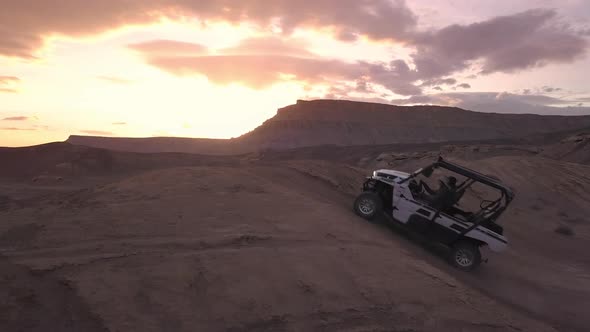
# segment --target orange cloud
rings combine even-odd
[[[171,55],[183,55],[187,56],[192,55],[201,55],[209,53],[207,47],[199,44],[178,41],[161,39],[159,40],[154,40],[138,43],[128,45],[128,47],[134,50],[149,54],[162,56]]]
[[[106,136],[114,136],[114,133],[106,131],[94,130],[80,130],[81,133],[90,134],[88,135]]]
[[[264,88],[277,82],[291,80],[320,82],[326,79],[347,79],[361,74],[357,67],[337,60],[308,59],[289,56],[228,55],[224,56],[178,57],[159,57],[148,59],[151,64],[178,75],[189,75],[200,74],[205,76],[211,81],[218,84],[241,83],[254,88]]]
[[[12,117],[8,117],[1,119],[4,121],[25,121],[30,119],[29,117],[25,116],[16,116]]]
[[[0,92],[7,93],[15,93],[18,91],[14,88],[10,86],[13,85],[21,81],[20,80],[19,78],[14,76],[0,76]]]
[[[221,50],[219,52],[225,55],[286,55],[302,57],[316,57],[316,55],[306,50],[307,44],[304,40],[287,38],[269,37],[263,37],[259,38],[251,38],[241,41],[239,45]]]
[[[414,31],[405,35],[406,41],[417,48],[411,56],[411,63],[397,58],[387,64],[362,62],[348,63],[337,60],[321,58],[305,50],[305,43],[281,38],[258,38],[245,40],[237,46],[217,51],[218,55],[185,56],[181,54],[171,54],[163,56],[149,50],[143,52],[150,64],[179,75],[203,75],[213,82],[221,84],[240,83],[256,88],[266,87],[276,82],[294,80],[312,84],[328,82],[334,84],[340,81],[362,81],[383,86],[391,92],[401,95],[420,95],[423,87],[458,84],[456,79],[449,76],[469,68],[478,69],[478,63],[483,64],[483,73],[508,72],[542,66],[548,63],[572,62],[585,54],[589,41],[556,23],[556,12],[552,10],[532,10],[513,15],[498,17],[467,25],[453,25],[430,31]]]
[[[266,37],[249,39],[245,40],[233,47],[217,50],[220,55],[208,55],[194,56],[176,55],[160,56],[159,51],[150,49],[142,52],[148,63],[176,75],[204,75],[212,82],[223,85],[237,83],[258,89],[268,87],[276,83],[290,81],[304,82],[310,84],[328,83],[332,84],[339,81],[371,80],[375,84],[381,85],[396,93],[404,95],[420,93],[420,88],[410,84],[413,79],[407,65],[396,62],[389,64],[372,64],[364,62],[347,62],[335,59],[323,58],[304,49],[305,43],[297,40],[287,40]]]
[[[239,1],[211,0],[190,1],[182,0],[143,0],[59,1],[37,1],[3,0],[0,15],[0,54],[19,57],[34,57],[35,51],[43,45],[45,37],[56,34],[75,36],[97,34],[127,25],[150,24],[165,18],[193,17],[205,21],[223,21],[232,23],[247,22],[256,24],[263,28],[278,27],[287,34],[299,27],[312,28],[330,28],[343,38],[350,39],[360,35],[364,35],[374,39],[404,39],[408,33],[416,24],[416,17],[402,0],[332,0],[312,1],[304,3],[288,0],[276,0],[270,3],[266,0],[243,0]]]
[[[511,72],[545,66],[550,63],[571,63],[584,56],[589,46],[588,38],[572,28],[559,17],[556,10],[536,9],[468,24],[453,24],[441,28],[422,30],[418,28],[416,15],[409,9],[404,0],[317,0],[304,3],[290,0],[246,0],[238,1],[216,0],[138,0],[64,1],[37,1],[3,0],[0,12],[0,55],[32,58],[47,36],[58,35],[76,36],[93,35],[130,25],[152,24],[166,18],[171,20],[189,18],[207,22],[249,23],[255,25],[262,31],[281,31],[280,38],[250,39],[232,48],[221,50],[215,55],[208,54],[206,46],[178,41],[156,40],[128,46],[145,55],[150,63],[175,74],[201,74],[218,83],[237,82],[256,87],[268,86],[274,82],[294,79],[312,83],[337,80],[365,80],[369,83],[381,85],[398,94],[421,94],[422,87],[439,85],[438,80],[450,80],[449,76],[468,69],[478,70],[483,74],[498,72]],[[347,63],[335,60],[319,58],[307,51],[302,43],[287,39],[298,28],[330,31],[341,41],[354,41],[361,35],[377,41],[397,41],[415,49],[409,61],[394,58],[388,64]],[[13,87],[0,86],[0,92],[16,92]],[[205,66],[223,66],[220,68],[210,68]]]
[[[383,86],[398,94],[406,95],[420,93],[420,88],[413,85],[405,79],[401,78],[394,67],[393,69],[381,64],[371,64],[362,62],[350,63],[338,60],[318,58],[304,58],[289,56],[273,55],[269,56],[257,55],[228,55],[226,56],[173,57],[160,57],[148,58],[149,63],[153,65],[177,75],[204,75],[212,82],[224,85],[232,83],[240,83],[253,88],[264,88],[279,82],[292,81],[305,82],[309,84],[332,83],[339,81],[354,81],[363,77],[371,79],[375,83]]]
[[[0,127],[0,130],[9,131],[34,131],[37,129],[31,128],[27,128],[9,127]]]
[[[6,84],[20,81],[21,80],[17,77],[13,76],[0,76],[0,84]]]

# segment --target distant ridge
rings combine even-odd
[[[122,151],[139,152],[178,152],[217,155],[237,154],[271,149],[280,150],[309,146],[326,145],[349,146],[383,144],[448,142],[516,138],[540,134],[573,130],[590,126],[590,116],[546,116],[530,114],[504,114],[475,112],[453,107],[435,106],[400,106],[339,100],[322,100],[306,101],[300,100],[295,104],[279,109],[277,114],[249,133],[233,139],[207,139],[163,137],[149,138],[120,138],[71,135],[66,142],[74,144]]]
[[[102,148],[117,151],[137,152],[144,153],[171,152],[175,152],[216,155],[225,155],[238,153],[242,150],[235,147],[235,139],[216,139],[198,138],[164,137],[132,138],[70,135],[66,142],[76,145],[81,145]]]

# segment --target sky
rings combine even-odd
[[[316,0],[312,1],[268,0],[111,0],[94,1],[72,0],[0,0],[0,146],[25,146],[64,140],[70,135],[141,137],[166,136],[229,138],[244,134],[276,114],[277,109],[294,103],[299,99],[344,99],[402,105],[425,104],[449,105],[482,112],[572,115],[590,114],[590,0]]]

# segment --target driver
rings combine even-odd
[[[439,187],[436,191],[431,189],[427,184],[422,181],[418,184],[419,189],[424,189],[425,192],[422,194],[422,198],[429,203],[430,206],[438,210],[445,210],[451,207],[456,203],[457,199],[457,179],[452,176],[448,176],[443,179],[439,181]]]

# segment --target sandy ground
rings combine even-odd
[[[322,160],[244,161],[241,165],[180,167],[138,172],[131,175],[92,177],[30,183],[7,181],[0,182],[0,252],[4,258],[0,263],[0,330],[9,331],[77,331],[551,331],[584,331],[590,329],[590,319],[584,312],[590,305],[590,255],[587,250],[589,235],[590,167],[531,156],[507,156],[462,160],[469,165],[496,175],[515,187],[517,199],[503,220],[512,248],[500,255],[488,255],[490,261],[473,274],[459,272],[444,262],[442,249],[422,244],[415,236],[387,226],[369,223],[351,213],[353,196],[369,169]],[[573,229],[573,236],[558,235],[554,229],[562,224]],[[408,160],[398,163],[399,168],[408,168],[421,161]]]

